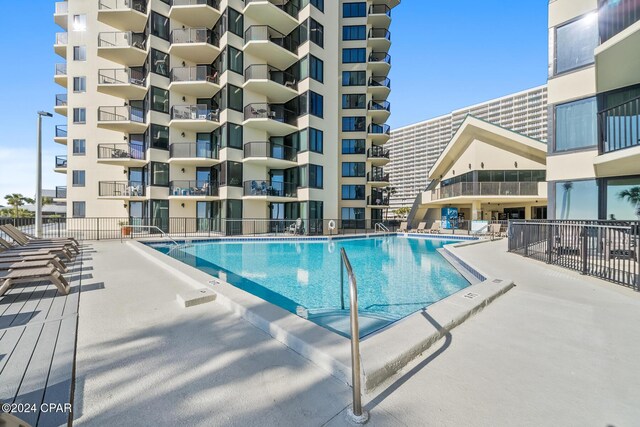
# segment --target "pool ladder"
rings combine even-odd
[[[341,290],[341,306],[344,310],[344,271],[346,270],[348,279],[350,296],[350,314],[351,348],[352,378],[353,403],[348,412],[351,421],[360,424],[366,423],[368,419],[368,413],[362,408],[361,395],[361,378],[360,374],[361,370],[360,360],[358,309],[357,292],[357,285],[356,278],[348,257],[344,248],[341,248],[341,265],[340,270]]]
[[[383,223],[379,222],[380,223],[376,223],[374,227],[374,232],[378,232],[378,230],[386,232],[390,232],[389,228]]]

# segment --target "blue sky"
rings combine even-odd
[[[393,12],[392,35],[392,92],[390,99],[392,106],[391,127],[397,127],[431,118],[465,106],[542,84],[546,82],[547,46],[547,0],[524,0],[514,1],[494,0],[459,0],[455,2],[432,0],[404,0]],[[0,126],[2,132],[0,150],[0,205],[6,193],[17,192],[32,196],[35,192],[35,166],[36,112],[41,109],[53,111],[55,93],[63,93],[64,89],[53,82],[54,64],[64,60],[53,53],[54,32],[61,31],[53,22],[54,1],[38,0],[6,3],[0,18],[0,26],[13,42],[3,42],[4,57],[12,59],[0,68],[0,81],[6,85],[3,89],[3,101],[0,105]],[[65,176],[52,172],[55,154],[65,154],[65,147],[53,142],[54,125],[65,123],[65,117],[54,114],[54,118],[45,119],[43,127],[43,187],[50,188],[65,184]],[[15,17],[29,16],[29,26]]]

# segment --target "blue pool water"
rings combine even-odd
[[[345,273],[344,295],[345,309],[341,305],[340,265],[340,249],[345,248],[357,279],[361,330],[361,336],[365,336],[383,327],[444,298],[468,286],[469,282],[438,253],[438,249],[451,241],[388,237],[350,239],[330,241],[227,241],[198,243],[177,249],[164,245],[151,245],[158,250],[276,305],[345,336],[349,336],[348,310],[349,306],[349,291]]]

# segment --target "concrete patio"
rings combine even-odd
[[[636,397],[640,387],[637,356],[640,345],[640,293],[507,253],[505,240],[455,249],[455,253],[489,274],[514,278],[517,286],[434,345],[430,351],[364,399],[371,414],[369,425],[465,425],[484,426],[543,425],[618,426],[635,425],[640,418]],[[74,425],[257,425],[334,426],[347,425],[344,413],[350,399],[350,389],[337,379],[215,302],[185,309],[176,303],[176,294],[193,288],[158,268],[127,245],[119,242],[95,242],[91,261],[93,289],[80,297],[74,412]]]

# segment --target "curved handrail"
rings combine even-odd
[[[361,399],[361,379],[360,374],[361,370],[360,363],[359,336],[358,308],[357,295],[357,285],[356,278],[348,257],[344,248],[341,248],[341,287],[342,285],[342,277],[343,265],[346,269],[349,283],[350,299],[350,316],[351,338],[352,383],[353,399],[353,406],[349,409],[352,413],[354,420],[365,420],[368,418],[367,413],[363,411]],[[341,288],[341,298],[342,296],[342,286]]]
[[[381,231],[390,232],[390,231],[386,225],[383,224],[385,223],[380,222],[378,223],[376,223],[374,227],[374,231],[377,232],[379,228]]]
[[[136,225],[125,225],[127,226],[123,226],[124,229],[124,227],[131,228],[140,228],[151,229],[159,231],[162,236],[167,238],[168,239],[176,245],[180,245],[177,242],[161,229],[160,228],[156,226]],[[122,228],[121,230],[121,242],[122,240]]]

